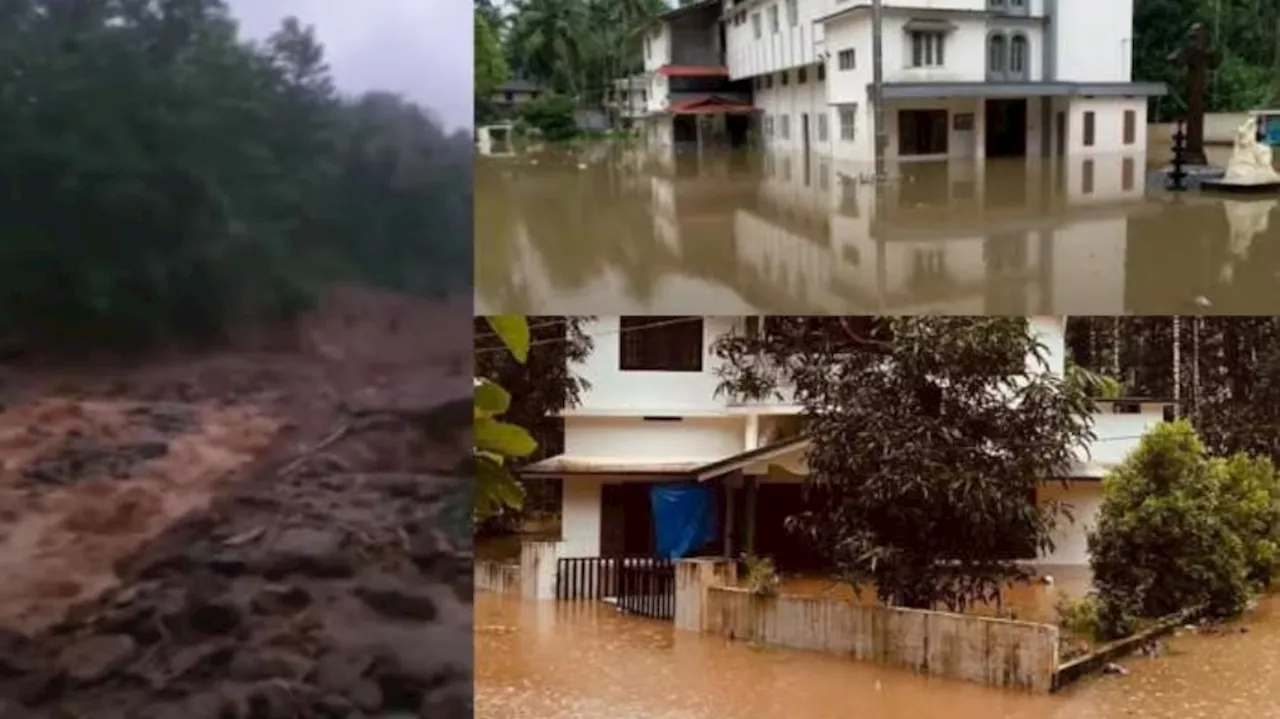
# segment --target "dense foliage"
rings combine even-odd
[[[372,95],[352,100],[338,96],[312,31],[290,19],[264,44],[243,41],[222,0],[76,2],[17,0],[0,5],[0,165],[9,188],[0,198],[0,344],[11,347],[139,343],[217,336],[234,323],[277,317],[303,307],[318,284],[334,280],[356,280],[427,292],[447,292],[466,285],[470,267],[471,145],[465,134],[448,134],[425,110],[391,95]]]
[[[475,385],[473,422],[474,440],[473,458],[475,463],[477,483],[474,505],[474,520],[480,524],[497,513],[507,510],[518,510],[523,506],[524,490],[510,469],[510,462],[530,456],[537,448],[537,442],[525,428],[505,420],[513,399],[507,390],[491,379],[476,377]],[[499,342],[504,353],[515,363],[526,363],[531,344],[530,327],[526,318],[515,316],[491,316],[484,320]]]
[[[1181,413],[1189,419],[1211,452],[1223,456],[1242,451],[1280,461],[1280,318],[1274,317],[1072,317],[1067,324],[1067,342],[1071,355],[1080,365],[1120,380],[1126,396],[1180,401]]]
[[[1143,438],[1139,447],[1103,481],[1103,501],[1096,528],[1090,532],[1088,541],[1098,599],[1098,619],[1103,635],[1114,637],[1131,633],[1141,619],[1158,619],[1188,608],[1203,606],[1215,617],[1238,614],[1253,594],[1269,585],[1277,557],[1280,522],[1280,481],[1270,460],[1253,458],[1241,453],[1226,459],[1211,457],[1187,420],[1160,424]]]
[[[562,140],[571,138],[579,132],[574,115],[575,106],[572,98],[554,93],[544,95],[521,105],[519,112],[519,118],[526,128],[537,130],[545,138],[551,140]]]
[[[531,342],[526,361],[519,361],[509,352],[501,351],[503,341],[489,329],[489,320],[477,317],[475,330],[476,334],[475,375],[493,381],[510,392],[511,402],[505,416],[508,420],[528,429],[538,441],[541,455],[562,452],[563,438],[563,423],[559,413],[577,405],[582,391],[589,389],[589,384],[574,372],[574,365],[582,362],[594,349],[592,340],[584,331],[584,325],[591,317],[536,316],[529,319]]]
[[[1280,6],[1273,0],[1136,0],[1134,23],[1134,76],[1140,79],[1169,82],[1172,96],[1157,106],[1162,120],[1185,110],[1185,67],[1169,61],[1170,54],[1187,45],[1189,27],[1196,22],[1206,23],[1220,62],[1212,76],[1207,101],[1208,111],[1240,111],[1280,104]]]
[[[1045,347],[1023,318],[793,318],[771,318],[765,330],[722,338],[714,351],[727,362],[722,390],[739,396],[765,397],[785,385],[794,386],[812,444],[808,454],[807,509],[788,524],[834,564],[846,580],[856,585],[873,581],[882,602],[919,608],[942,604],[953,609],[994,598],[1008,581],[1026,576],[1015,560],[1051,547],[1052,530],[1061,506],[1034,501],[1039,483],[1064,475],[1078,448],[1092,438],[1091,403],[1084,388],[1049,370]]]
[[[639,29],[654,16],[669,9],[663,0],[514,0],[506,17],[502,34],[509,64],[514,74],[537,83],[557,93],[569,96],[586,105],[598,105],[611,80],[641,71],[643,61]]]
[[[488,18],[478,8],[474,13],[474,89],[477,100],[489,98],[498,87],[508,79],[509,71],[496,31]],[[476,108],[479,116],[481,108]]]

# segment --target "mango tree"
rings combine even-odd
[[[537,442],[525,428],[501,419],[511,406],[511,394],[491,379],[476,378],[474,400],[474,455],[477,478],[477,488],[473,513],[477,523],[505,510],[519,510],[523,506],[524,490],[510,469],[511,461],[531,455],[537,448]],[[518,316],[495,316],[486,318],[486,323],[503,344],[503,351],[509,352],[514,360],[522,364],[527,361],[530,347],[530,328],[526,318]]]

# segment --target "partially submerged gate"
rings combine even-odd
[[[601,600],[613,603],[622,611],[651,618],[673,620],[675,611],[675,566],[672,560],[654,557],[634,556],[630,557],[600,557],[560,558],[557,563],[556,598],[563,601]]]

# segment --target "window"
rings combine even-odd
[[[1135,163],[1132,157],[1127,157],[1122,160],[1122,175],[1121,182],[1123,191],[1129,191],[1133,189],[1135,177]]]
[[[846,49],[838,52],[837,57],[838,68],[843,71],[856,69],[856,49]]]
[[[624,371],[656,371],[701,372],[703,365],[703,321],[701,317],[665,316],[623,316],[619,318],[620,324],[620,369]]]
[[[765,137],[772,137],[773,133],[773,116],[769,115],[763,115],[762,119]]]
[[[511,91],[507,91],[503,93],[504,95],[504,101],[507,103],[514,103],[514,95]]]
[[[944,110],[903,110],[898,113],[899,143],[899,154],[903,156],[930,155],[946,154],[948,150],[948,112]]]
[[[790,75],[789,71],[785,70],[780,73],[780,84],[785,87],[789,84],[789,79]]]
[[[1015,34],[1010,41],[1010,50],[1008,68],[1009,72],[1018,77],[1025,77],[1028,71],[1028,41],[1025,35]]]
[[[819,64],[817,67],[817,80],[821,82],[825,80],[825,75],[826,73],[825,68],[825,64]]]
[[[756,12],[757,13],[752,13],[751,18],[753,30],[754,39],[761,39],[762,35],[762,29],[760,13]]]
[[[777,4],[773,4],[768,8],[770,32],[775,34],[779,32],[780,30],[779,12]]]
[[[1133,110],[1127,110],[1124,112],[1123,139],[1124,145],[1131,145],[1135,143],[1136,139],[1136,112]]]
[[[827,142],[828,138],[828,117],[824,110],[816,115],[816,137],[818,142],[823,143]]]
[[[1092,111],[1087,111],[1083,113],[1083,146],[1090,147],[1094,146],[1095,140],[1095,113]]]
[[[1083,161],[1082,170],[1082,193],[1087,195],[1094,193],[1094,162],[1091,158]]]
[[[797,68],[797,84],[804,84],[807,79],[807,68],[803,67]]]
[[[1007,51],[1005,35],[996,33],[990,36],[988,40],[988,70],[991,75],[1000,75],[1006,71],[1006,55]]]
[[[788,25],[795,28],[798,24],[798,0],[786,0],[787,18]]]
[[[940,67],[944,65],[944,33],[931,31],[910,32],[911,44],[911,67]]]
[[[780,116],[779,131],[779,136],[783,139],[789,139],[790,131],[790,114],[783,114]]]
[[[773,75],[766,75],[764,78],[764,87],[767,89],[771,89],[773,85]]]
[[[841,107],[839,111],[840,135],[842,141],[851,142],[855,140],[856,130],[857,104]]]

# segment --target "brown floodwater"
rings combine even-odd
[[[864,182],[866,169],[843,167],[818,157],[752,155],[683,156],[660,162],[636,147],[596,146],[572,152],[548,152],[505,158],[478,158],[476,197],[476,311],[542,314],[761,314],[840,313],[1059,314],[1280,313],[1280,196],[1231,198],[1165,191],[1158,169],[1168,163],[1168,149],[1047,162],[1019,160],[905,163],[893,168],[896,178],[883,187]],[[1211,147],[1210,160],[1222,164],[1226,150]]]
[[[484,593],[476,593],[476,718],[481,719],[759,719],[763,717],[795,717],[799,719],[917,719],[921,717],[956,719],[1260,719],[1280,716],[1280,600],[1271,596],[1241,622],[1216,634],[1183,633],[1171,639],[1163,656],[1122,660],[1129,675],[1094,677],[1054,695],[1019,694],[852,661],[829,655],[767,648],[674,630],[671,623],[625,616],[603,603],[536,602]]]

